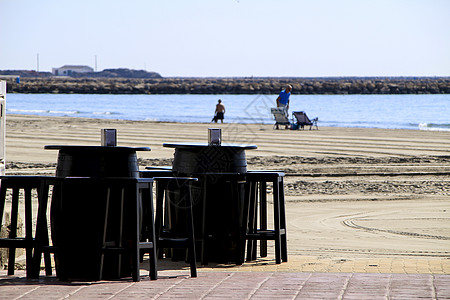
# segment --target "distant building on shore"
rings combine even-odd
[[[57,76],[70,76],[74,73],[90,73],[95,72],[93,68],[88,66],[74,65],[65,65],[59,68],[52,68],[52,73]]]

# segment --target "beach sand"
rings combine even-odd
[[[433,260],[438,261],[434,272],[450,274],[450,132],[321,127],[317,130],[273,130],[272,125],[167,123],[73,118],[7,115],[6,147],[7,175],[34,175],[39,174],[54,175],[58,151],[44,149],[44,145],[100,145],[100,133],[102,128],[117,128],[119,146],[151,146],[152,152],[138,152],[140,167],[172,165],[173,149],[161,146],[165,142],[207,142],[209,128],[222,128],[223,142],[257,144],[258,150],[247,150],[248,169],[276,169],[286,171],[285,186],[288,232],[288,251],[291,262],[310,257],[324,261],[330,260],[342,263],[359,259],[393,259],[398,258],[425,259],[429,270]],[[311,264],[306,261],[302,264],[307,267]]]

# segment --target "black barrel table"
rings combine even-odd
[[[57,249],[55,255],[55,265],[58,278],[65,280],[94,280],[99,277],[98,271],[101,262],[96,255],[102,242],[102,232],[104,224],[105,206],[105,197],[99,189],[81,186],[73,188],[69,193],[63,193],[56,187],[53,193],[50,216],[51,222],[51,232],[53,245]],[[94,177],[98,178],[113,177],[124,177],[139,178],[139,172],[136,151],[150,151],[149,147],[96,146],[58,145],[47,145],[44,149],[59,150],[57,163],[56,176],[60,178],[71,177]],[[103,278],[110,278],[115,276],[109,270],[115,269],[118,262],[114,258],[110,263],[105,256]],[[128,276],[125,272],[122,276]]]
[[[242,203],[244,194],[243,185],[237,188],[232,181],[240,176],[244,177],[247,170],[246,150],[256,149],[257,145],[228,144],[224,143],[220,145],[209,145],[205,143],[164,143],[163,146],[175,149],[172,169],[174,176],[185,176],[198,177],[199,181],[194,189],[194,219],[195,235],[197,240],[203,240],[200,247],[204,247],[205,239],[202,235],[206,231],[208,235],[206,253],[197,250],[198,255],[206,255],[208,259],[202,257],[202,261],[211,261],[223,263],[233,261],[236,256],[237,246],[236,239],[239,234],[235,225],[237,220],[241,220],[243,205],[236,200],[238,192]],[[176,205],[172,205],[174,218],[171,225],[177,231],[176,226],[182,227],[184,222],[179,219],[182,214],[176,212]]]

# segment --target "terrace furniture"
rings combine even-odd
[[[209,172],[205,173],[197,173],[193,174],[200,179],[202,192],[201,229],[200,239],[201,247],[201,253],[200,257],[202,265],[207,265],[209,260],[226,262],[233,261],[240,266],[244,261],[244,257],[240,250],[245,244],[241,230],[244,206],[245,188],[245,176],[239,173]]]
[[[91,264],[87,263],[88,266],[80,270],[80,266],[93,259],[88,251],[84,251],[83,246],[75,256],[66,253],[76,252],[75,248],[89,243],[98,245],[101,238],[104,222],[97,217],[103,215],[106,208],[103,202],[107,199],[101,194],[101,190],[96,188],[91,189],[82,187],[71,194],[61,195],[60,186],[56,186],[52,196],[51,209],[51,230],[57,277],[61,279],[74,278],[98,278],[99,259],[94,259]],[[44,149],[59,150],[56,177],[60,178],[73,177],[108,178],[140,178],[136,151],[150,151],[149,147],[99,146],[61,145],[47,145]],[[114,277],[115,267],[111,270],[105,269],[103,277]],[[104,264],[108,266],[114,265],[115,261]],[[69,231],[71,238],[66,238]],[[110,257],[105,256],[107,263]],[[66,220],[72,218],[72,223]],[[114,209],[112,213],[118,213]],[[123,274],[124,277],[131,274]],[[87,271],[90,266],[91,270]]]
[[[26,274],[27,278],[32,278],[34,273],[39,272],[39,265],[33,265],[33,252],[36,246],[36,240],[32,233],[36,230],[36,227],[33,228],[33,210],[32,199],[34,190],[38,198],[38,210],[42,210],[41,204],[47,201],[49,185],[46,180],[49,177],[39,176],[0,176],[0,225],[5,228],[9,228],[9,233],[7,238],[0,238],[0,248],[5,248],[9,249],[8,267],[8,275],[14,275],[16,248],[24,248],[26,253]],[[19,212],[20,195],[22,195],[24,208],[24,235],[17,236],[20,221]],[[11,191],[10,224],[6,225],[6,221],[4,215],[8,190]],[[37,223],[44,225],[47,231],[47,223],[43,216],[38,214]],[[51,269],[50,257],[46,255],[45,260],[46,270]],[[33,270],[36,266],[37,270]]]
[[[153,179],[123,177],[106,178],[92,177],[66,177],[60,178],[54,189],[58,195],[55,195],[61,205],[57,207],[52,204],[53,213],[59,216],[57,225],[60,229],[60,234],[52,239],[56,246],[40,247],[37,254],[40,258],[41,253],[50,252],[55,253],[55,263],[58,278],[62,281],[116,279],[132,276],[133,281],[140,281],[139,265],[140,251],[150,252],[150,279],[157,280],[156,259],[156,247],[154,231],[152,187]],[[143,222],[142,215],[142,203],[146,203],[150,211],[149,217]],[[153,234],[143,239],[141,233],[144,226]],[[88,206],[91,200],[98,202],[93,206]]]
[[[243,232],[242,234],[247,242],[247,261],[251,261],[256,259],[256,241],[261,240],[261,257],[267,257],[266,240],[275,240],[275,253],[276,263],[287,262],[287,247],[286,226],[284,188],[283,181],[284,173],[279,171],[250,171],[245,174],[247,189],[247,199],[244,210]],[[272,229],[267,229],[267,183],[272,183],[273,197],[273,204],[274,226]],[[241,251],[245,253],[245,245]],[[259,228],[258,225],[258,214],[259,216]]]
[[[244,197],[244,175],[247,171],[247,161],[245,155],[245,150],[256,149],[257,145],[247,145],[223,143],[219,145],[210,145],[206,143],[163,143],[164,147],[175,148],[173,165],[172,169],[174,176],[187,177],[195,177],[200,180],[192,186],[194,203],[193,207],[194,219],[194,227],[197,244],[200,248],[200,259],[202,264],[206,264],[210,261],[224,263],[233,261],[239,264],[244,259],[240,258],[240,247],[235,246],[242,241],[240,225],[241,226]],[[177,217],[172,220],[177,225]],[[174,208],[174,217],[178,209]]]
[[[140,281],[140,275],[139,266],[141,254],[145,253],[149,253],[150,279],[157,280],[156,255],[157,242],[155,234],[153,200],[153,195],[152,191],[153,179],[115,178],[107,178],[101,180],[100,184],[105,186],[107,192],[106,199],[106,208],[104,218],[103,244],[101,252],[101,263],[99,273],[99,279],[102,279],[104,267],[104,258],[107,253],[119,254],[116,272],[116,277],[121,277],[122,271],[121,255],[129,254],[131,263],[131,272],[133,281]],[[142,207],[145,202],[147,209],[146,218],[142,220]],[[113,206],[117,206],[118,214],[111,216],[110,211]],[[109,239],[107,235],[111,226],[115,232]],[[142,237],[142,228],[146,228],[147,233],[145,238]],[[118,192],[121,196],[118,202],[113,195]],[[130,237],[124,240],[123,237],[127,237],[127,232],[131,233]]]
[[[192,189],[192,184],[197,181],[197,178],[177,177],[154,177],[157,189],[156,194],[156,212],[155,221],[157,249],[162,256],[162,249],[182,248],[186,250],[190,268],[191,277],[197,277],[195,239],[194,233],[193,212],[192,208],[193,204]],[[182,217],[180,214],[177,218],[185,220],[183,231],[172,231],[170,218],[171,206],[176,206],[179,213],[184,213]],[[181,220],[178,221],[182,227]]]

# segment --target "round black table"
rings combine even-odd
[[[193,187],[194,230],[196,238],[202,238],[203,230],[208,230],[208,240],[207,252],[208,260],[222,263],[232,261],[236,257],[238,232],[236,232],[236,220],[241,219],[245,191],[242,184],[236,183],[247,171],[246,150],[258,149],[256,145],[231,144],[211,145],[204,143],[164,143],[163,146],[175,149],[172,169],[174,176],[190,176],[199,178],[198,184]],[[172,225],[176,231],[185,227],[183,218],[172,220]],[[176,212],[177,207],[172,205],[172,216],[183,216]],[[207,229],[205,229],[203,222],[206,222]]]
[[[247,163],[245,154],[245,150],[257,149],[257,145],[251,145],[224,143],[220,145],[209,145],[206,143],[164,143],[163,147],[175,148],[173,167],[172,169],[174,173],[179,174],[191,175],[195,173],[220,172],[246,173],[247,169]]]
[[[57,177],[128,177],[139,178],[139,172],[136,151],[150,151],[150,147],[134,147],[112,146],[91,146],[69,145],[47,145],[43,149],[54,150],[59,150],[56,174]]]
[[[101,242],[101,230],[104,225],[104,217],[106,209],[103,194],[96,188],[80,186],[69,193],[65,192],[61,198],[60,190],[56,186],[52,196],[51,211],[51,229],[53,245],[60,249],[55,254],[55,264],[57,275],[60,279],[95,279],[98,275],[100,260],[94,257]],[[96,177],[100,178],[109,177],[126,177],[139,178],[139,172],[136,151],[150,151],[149,147],[96,146],[64,145],[47,145],[44,149],[53,150],[59,150],[56,173],[56,177]],[[106,279],[109,275],[111,269],[106,268],[103,274]],[[110,262],[104,261],[105,266],[116,264],[117,262]]]

